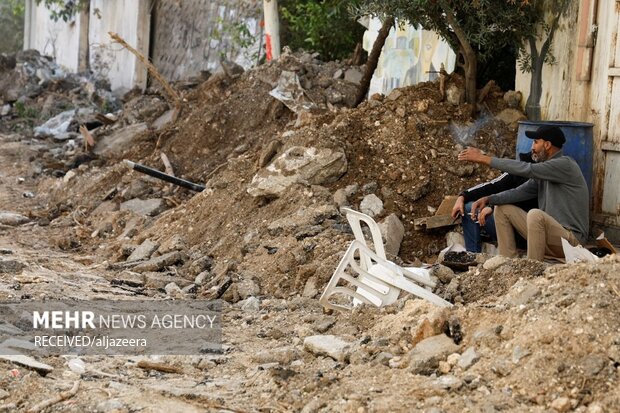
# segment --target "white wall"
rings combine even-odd
[[[88,36],[90,49],[89,58],[90,68],[94,71],[109,78],[113,90],[128,90],[136,86],[143,88],[147,85],[146,67],[138,62],[136,57],[117,43],[113,43],[108,32],[115,32],[130,45],[148,58],[150,14],[150,0],[91,0],[90,9],[90,19]]]
[[[86,46],[80,44],[80,33],[83,22],[82,16],[76,16],[68,22],[61,20],[56,22],[50,19],[50,11],[42,5],[37,6],[34,0],[26,0],[25,32],[24,43],[24,50],[33,49],[38,50],[41,54],[53,57],[59,65],[71,72],[77,72],[80,68],[80,48]]]

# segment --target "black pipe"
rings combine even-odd
[[[184,187],[197,192],[202,192],[205,188],[205,186],[198,184],[179,178],[166,174],[158,170],[133,162],[129,160],[124,160],[125,164],[134,170],[171,183],[179,186]]]

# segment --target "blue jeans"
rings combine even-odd
[[[486,219],[485,225],[481,227],[477,222],[472,221],[470,214],[472,205],[472,201],[465,205],[465,214],[462,218],[462,223],[465,242],[465,247],[467,251],[479,253],[481,250],[481,230],[483,227],[486,233],[494,240],[498,239],[497,238],[495,226],[495,222],[493,214],[487,216]]]

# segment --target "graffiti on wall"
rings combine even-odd
[[[454,71],[456,56],[448,44],[435,33],[408,25],[392,28],[384,46],[378,65],[370,85],[369,96],[375,93],[387,94],[394,89],[436,79],[442,64],[448,72]],[[364,35],[363,46],[365,50],[370,51],[381,27],[381,21],[375,18],[370,18],[367,24],[367,30]]]

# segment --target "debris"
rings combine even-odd
[[[146,360],[141,360],[137,363],[137,367],[147,370],[153,370],[162,372],[167,373],[182,374],[183,370],[180,368],[166,364],[153,362]]]
[[[166,202],[162,199],[148,199],[144,200],[137,198],[124,202],[120,206],[120,211],[128,210],[132,211],[139,215],[144,216],[154,216],[158,215],[166,209],[167,209]]]
[[[299,78],[295,72],[286,71],[282,71],[277,86],[269,93],[271,96],[285,104],[291,111],[298,113],[316,108],[316,105],[307,98],[300,83]]]
[[[352,344],[332,335],[317,335],[304,338],[304,349],[316,356],[328,356],[334,359],[334,360],[343,362],[348,358],[352,348]]]
[[[76,395],[79,389],[80,381],[78,380],[73,383],[73,385],[70,390],[63,392],[52,398],[39,403],[27,410],[28,413],[36,413],[40,412],[53,405],[70,398]]]
[[[451,216],[451,210],[458,196],[445,196],[434,216],[416,219],[414,224],[416,230],[430,229],[455,225],[460,223],[460,218],[455,220]]]
[[[139,164],[133,162],[128,160],[124,160],[125,164],[132,169],[146,174],[173,184],[187,188],[197,192],[202,192],[205,188],[205,186],[201,185],[176,177],[172,175],[163,173],[155,169]],[[168,166],[170,170],[173,170],[168,160]],[[162,160],[164,160],[165,154],[162,153]],[[166,164],[166,161],[163,162]]]
[[[12,226],[18,226],[26,223],[30,221],[30,219],[22,215],[16,213],[8,212],[0,212],[0,224]]]
[[[18,364],[36,371],[40,374],[44,376],[53,370],[53,367],[43,363],[41,363],[30,357],[25,355],[17,354],[0,354],[0,360],[3,360]]]

